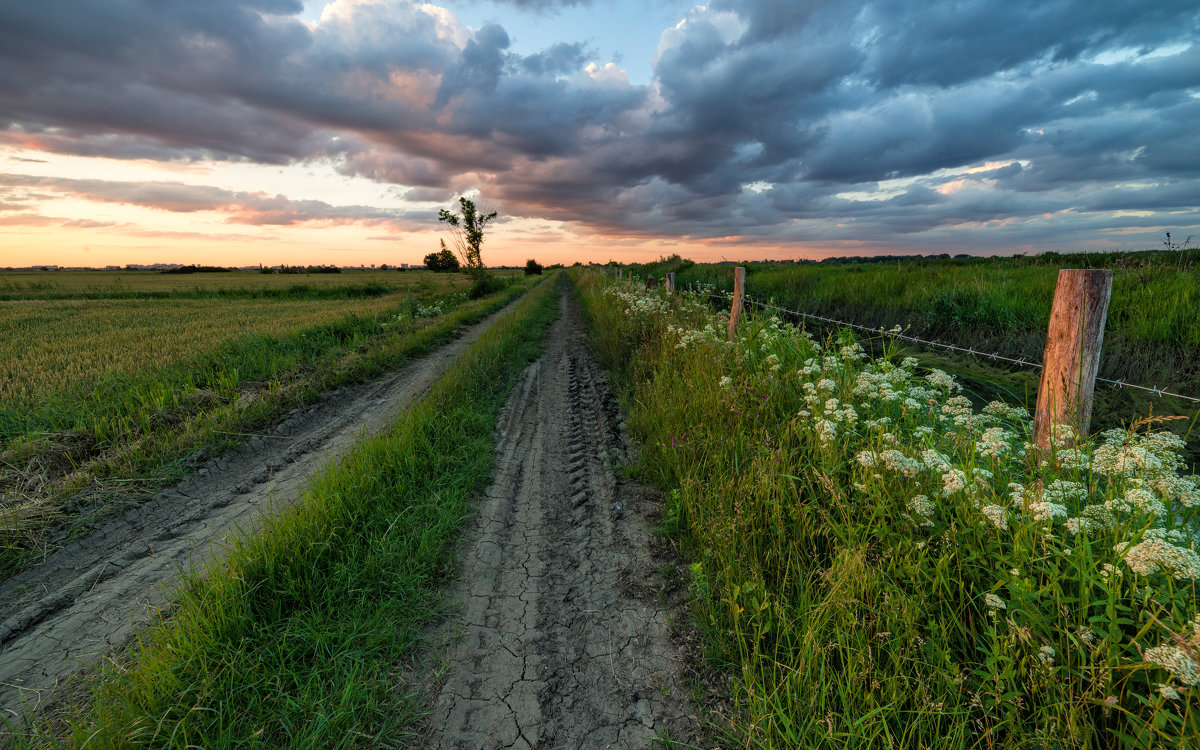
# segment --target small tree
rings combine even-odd
[[[455,256],[447,247],[443,239],[440,242],[441,247],[439,251],[428,254],[424,259],[425,264],[428,269],[434,271],[457,271],[460,267],[459,261]]]
[[[447,224],[452,230],[457,251],[466,267],[473,270],[482,270],[481,249],[484,239],[484,226],[497,217],[497,211],[486,214],[479,213],[474,202],[464,197],[459,197],[461,215],[445,209],[439,210],[438,220]]]
[[[534,259],[528,259],[524,269],[526,275],[540,275],[543,271],[543,266]]]

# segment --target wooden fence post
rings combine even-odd
[[[1050,446],[1054,425],[1065,424],[1074,428],[1080,436],[1087,434],[1093,403],[1093,394],[1112,284],[1112,270],[1060,269],[1051,313],[1033,427],[1034,442],[1043,448]]]
[[[675,272],[668,272],[666,275],[666,291],[668,296],[673,296],[675,293]]]
[[[654,279],[654,275],[648,275],[646,280],[645,289],[650,290],[653,284]]]
[[[731,341],[735,339],[737,326],[742,313],[745,287],[745,267],[735,267],[734,291],[728,329],[728,337]]]
[[[624,279],[623,278],[623,268],[617,268],[616,272],[616,276],[618,280]]]

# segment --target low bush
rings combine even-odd
[[[468,288],[468,295],[470,299],[477,299],[501,290],[507,287],[509,283],[506,279],[496,276],[484,270],[479,270],[475,272],[473,284]]]

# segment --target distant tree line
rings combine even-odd
[[[192,264],[163,270],[159,273],[166,274],[182,274],[205,273],[221,273],[234,271],[235,268],[204,265],[198,265]]]
[[[265,274],[279,273],[282,274],[335,274],[343,272],[340,267],[331,265],[321,265],[293,266],[284,265],[276,267],[262,267],[259,272]]]

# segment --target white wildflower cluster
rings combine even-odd
[[[861,465],[867,468],[879,468],[899,474],[905,477],[911,477],[922,471],[924,467],[920,461],[910,457],[898,450],[889,449],[878,452],[866,450],[857,454],[856,459]]]
[[[850,343],[842,346],[837,355],[845,362],[855,362],[861,360],[866,359],[866,355],[861,345],[857,343]]]
[[[1042,500],[1027,503],[1025,507],[1025,513],[1026,517],[1033,521],[1037,522],[1052,521],[1058,518],[1067,519],[1068,512],[1065,506]]]
[[[1067,519],[1069,515],[1068,506],[1078,506],[1088,497],[1089,489],[1081,483],[1068,480],[1056,480],[1043,489],[1040,496],[1036,491],[1032,492],[1017,483],[1010,483],[1011,496],[1015,505],[1020,503],[1025,517],[1034,522],[1053,521],[1060,518]]]
[[[996,610],[1006,610],[1007,608],[1006,604],[1000,597],[993,593],[989,592],[984,596],[985,604],[989,609]]]
[[[933,525],[933,517],[936,512],[936,506],[926,495],[917,495],[908,500],[907,507],[912,519],[917,525],[927,527]]]
[[[983,457],[991,457],[998,458],[1010,452],[1012,448],[1013,433],[1001,427],[990,427],[984,431],[980,439],[976,444],[977,454]]]
[[[941,473],[950,470],[951,465],[947,457],[935,449],[927,449],[921,452],[920,458],[925,467],[929,470]]]
[[[415,317],[422,318],[436,317],[442,315],[451,305],[448,301],[443,300],[428,305],[418,304],[415,310]]]
[[[1157,492],[1165,500],[1176,503],[1186,508],[1194,507],[1200,504],[1200,476],[1181,476],[1173,472],[1160,474],[1144,480],[1145,485]]]
[[[1122,498],[1107,501],[1106,506],[1114,510],[1119,510],[1127,513],[1136,511],[1152,515],[1163,515],[1166,511],[1165,505],[1152,491],[1138,487],[1132,487],[1126,490]]]
[[[1155,528],[1146,531],[1141,541],[1137,544],[1119,543],[1115,546],[1115,551],[1121,555],[1126,564],[1132,571],[1141,575],[1152,575],[1161,569],[1179,580],[1188,580],[1200,578],[1200,557],[1191,546],[1179,546],[1187,543],[1187,537],[1181,532]]]
[[[1085,500],[1089,495],[1089,490],[1087,486],[1079,482],[1059,479],[1054,481],[1045,487],[1043,495],[1046,500],[1062,505],[1077,504]]]
[[[1087,471],[1090,467],[1091,461],[1091,457],[1085,449],[1078,447],[1060,449],[1054,452],[1053,459],[1059,468],[1063,470],[1074,471]]]
[[[1054,667],[1056,653],[1054,648],[1048,645],[1042,645],[1039,650],[1038,658],[1042,665],[1046,667]]]
[[[1000,401],[992,401],[985,406],[981,411],[985,415],[1002,419],[1017,420],[1026,420],[1030,418],[1028,410],[1023,407],[1016,406],[1012,406]]]
[[[951,393],[961,390],[961,385],[950,375],[939,369],[933,369],[925,377],[925,381],[934,388],[944,392]]]
[[[838,432],[837,427],[837,423],[823,418],[819,418],[815,421],[814,425],[818,438],[822,444],[830,444],[836,440]]]
[[[831,444],[838,436],[840,426],[851,427],[857,423],[859,418],[858,412],[851,403],[842,403],[838,398],[827,396],[836,389],[836,384],[832,379],[824,378],[814,384],[808,381],[801,384],[807,408],[800,413],[800,417],[813,417],[815,430],[818,437],[822,444]]]
[[[997,505],[985,505],[980,508],[981,512],[989,522],[999,529],[1004,530],[1008,530],[1008,509]]]
[[[1165,644],[1145,650],[1144,660],[1167,670],[1171,675],[1173,679],[1184,685],[1191,686],[1200,683],[1200,666],[1189,652],[1176,645]]]
[[[941,407],[940,411],[943,416],[939,417],[944,421],[949,421],[958,426],[970,426],[973,422],[974,413],[969,399],[960,395],[947,398]]]
[[[1052,446],[1058,449],[1068,449],[1077,445],[1079,441],[1079,434],[1074,426],[1067,424],[1052,424],[1049,429],[1050,435],[1050,442]]]
[[[632,283],[618,283],[607,286],[603,292],[620,301],[627,316],[637,319],[653,319],[665,314],[670,308],[668,302],[662,295],[645,290]]]
[[[1158,475],[1175,472],[1186,466],[1179,452],[1185,447],[1185,443],[1172,433],[1164,431],[1142,434],[1119,429],[1110,429],[1098,435],[1101,442],[1093,451],[1092,468],[1096,472],[1111,478],[1139,475]]]
[[[942,480],[943,494],[948,497],[967,488],[968,482],[965,473],[959,469],[951,469],[942,475]]]
[[[917,361],[912,358],[906,358],[899,367],[885,361],[867,364],[857,377],[853,392],[855,396],[868,400],[880,400],[886,403],[901,401],[906,397],[911,397],[911,393],[906,393],[906,386],[913,377],[913,370]],[[919,402],[914,401],[919,408]]]
[[[1123,577],[1123,571],[1109,563],[1103,563],[1100,573],[1100,580],[1106,585],[1114,581],[1114,579]]]
[[[723,344],[724,341],[715,327],[710,324],[701,329],[668,325],[668,334],[678,338],[675,348],[684,349],[701,344],[708,344],[712,343]]]

